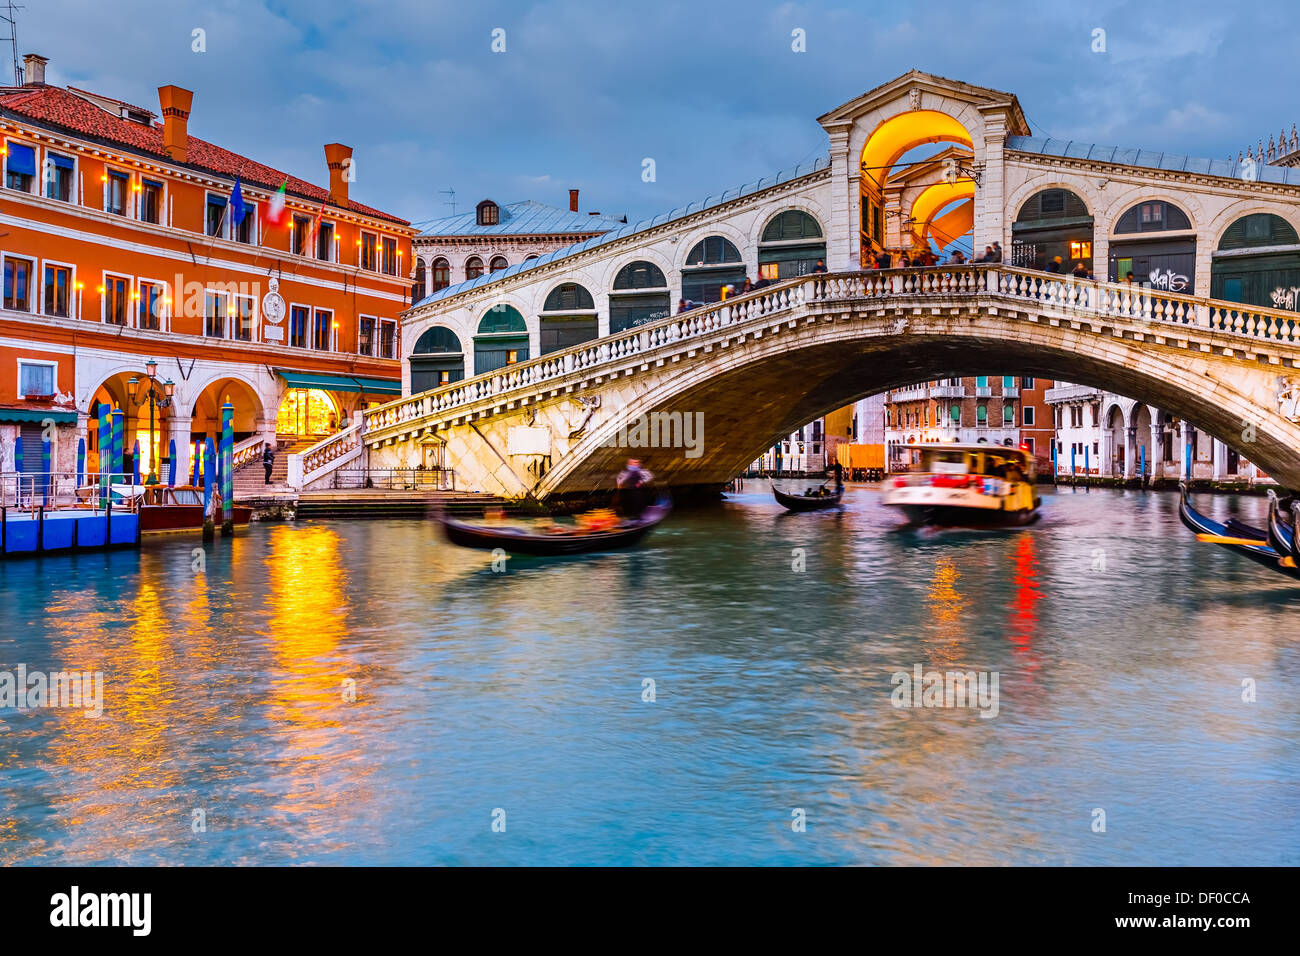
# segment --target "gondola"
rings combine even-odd
[[[786,494],[777,489],[773,482],[771,489],[777,502],[787,509],[794,512],[805,512],[828,509],[839,504],[843,495],[843,486],[830,494],[814,496]]]
[[[1207,540],[1293,578],[1300,579],[1300,568],[1283,566],[1280,559],[1290,556],[1281,554],[1268,544],[1269,534],[1267,530],[1257,528],[1234,519],[1224,523],[1217,522],[1196,511],[1190,504],[1188,488],[1185,482],[1180,482],[1179,516],[1183,524]]]
[[[501,549],[512,554],[539,556],[562,556],[607,551],[627,547],[639,542],[671,512],[671,502],[665,497],[643,511],[638,518],[623,521],[609,529],[593,530],[569,529],[546,531],[536,531],[514,527],[495,527],[469,524],[439,514],[438,518],[449,541],[460,546],[488,550]]]
[[[1280,500],[1273,489],[1267,491],[1269,502],[1268,525],[1268,544],[1282,556],[1295,558],[1294,526],[1291,521],[1290,507],[1292,503],[1290,499]]]

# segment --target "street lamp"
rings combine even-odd
[[[156,444],[154,440],[155,428],[155,410],[172,406],[175,384],[169,379],[162,383],[158,382],[156,376],[158,364],[153,358],[145,362],[146,380],[141,380],[134,376],[128,380],[131,401],[134,406],[139,407],[149,403],[149,474],[145,484],[158,484]]]

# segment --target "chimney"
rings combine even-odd
[[[177,162],[186,163],[188,154],[188,138],[187,127],[193,96],[192,92],[173,85],[159,87],[158,93],[163,121],[163,146],[169,157]]]
[[[45,72],[48,59],[37,54],[29,53],[24,56],[24,86],[31,86],[46,85]]]
[[[575,213],[579,211],[579,205],[578,201],[579,191],[578,189],[569,189],[569,207],[570,211]]]
[[[330,202],[337,206],[346,208],[348,204],[348,183],[354,178],[351,169],[353,148],[337,143],[332,143],[324,146],[329,173],[329,184]]]

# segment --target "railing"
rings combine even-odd
[[[361,437],[366,429],[366,418],[359,416],[357,422],[349,427],[296,454],[289,454],[287,465],[287,483],[293,489],[301,491],[325,477],[342,465],[361,456],[365,449]]]
[[[265,436],[255,435],[236,444],[233,450],[233,466],[236,471],[247,465],[260,461],[266,444]]]
[[[929,388],[929,398],[964,398],[966,393],[965,386],[960,386],[945,385]]]
[[[1057,276],[997,263],[866,271],[805,276],[625,332],[618,333],[517,365],[391,402],[363,413],[366,432],[374,432],[465,407],[517,390],[585,371],[597,373],[602,367],[670,345],[702,338],[735,325],[784,314],[806,303],[879,299],[906,296],[962,297],[988,295],[1017,299],[1065,312],[1222,333],[1273,343],[1300,344],[1300,313],[1260,308],[1142,287]]]
[[[396,468],[392,469],[335,469],[331,476],[331,488],[338,489],[427,490],[455,491],[455,470],[443,468]]]
[[[135,490],[142,490],[144,486],[135,482],[132,473],[119,473],[103,476],[97,473],[82,473],[80,483],[75,472],[0,472],[0,507],[21,510],[84,508],[92,509],[105,507],[106,501],[106,486],[129,487]],[[114,495],[113,510],[134,511],[137,503],[134,494],[129,494],[124,501],[120,495]]]

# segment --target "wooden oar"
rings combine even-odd
[[[1227,545],[1268,547],[1268,540],[1257,540],[1246,538],[1225,536],[1206,533],[1198,533],[1196,537],[1198,541]]]

